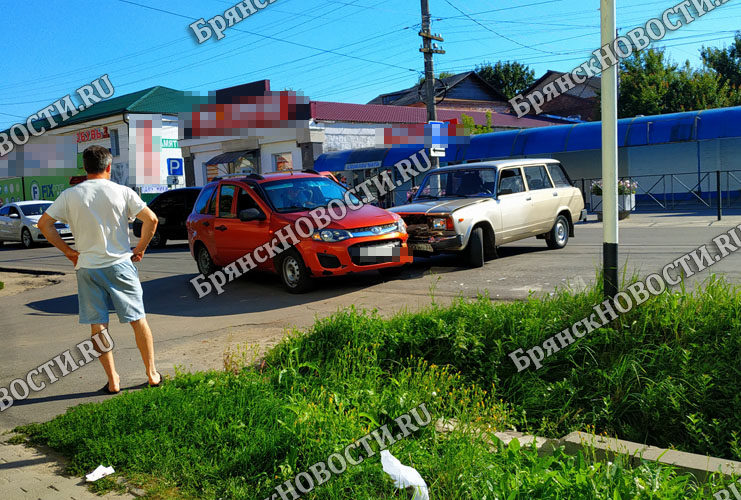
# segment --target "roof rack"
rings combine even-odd
[[[220,175],[213,178],[213,182],[214,181],[231,178],[245,178],[261,180],[265,178],[261,175],[253,172],[251,173],[233,173]]]

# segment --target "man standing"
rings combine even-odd
[[[108,149],[92,145],[83,152],[83,163],[88,180],[64,191],[42,216],[38,223],[39,228],[49,242],[62,251],[74,265],[77,275],[80,324],[90,324],[93,336],[108,328],[110,305],[114,306],[121,323],[130,323],[134,330],[137,346],[140,351],[150,386],[160,386],[162,378],[155,366],[152,334],[145,317],[141,285],[134,262],[140,262],[158,224],[158,218],[132,189],[110,181],[112,156]],[[111,394],[120,393],[120,377],[116,371],[112,351],[99,356],[109,382],[102,390]],[[143,222],[141,238],[132,253],[128,230],[128,218],[134,216]],[[75,240],[76,251],[69,247],[61,238],[54,227],[56,220],[69,224]]]

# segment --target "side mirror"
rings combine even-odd
[[[11,213],[10,215],[9,213],[9,217],[13,219],[18,219],[20,218],[19,214],[15,213]]]
[[[251,208],[249,209],[245,209],[239,212],[239,217],[240,221],[244,222],[256,220],[261,221],[266,219],[265,215],[259,210],[255,208]]]

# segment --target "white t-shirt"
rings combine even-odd
[[[75,249],[80,253],[76,269],[85,268],[102,268],[111,266],[130,259],[133,254],[129,237],[128,218],[137,215],[147,205],[132,189],[104,179],[90,179],[64,191],[45,212],[51,217],[59,221],[69,224],[75,240]]]

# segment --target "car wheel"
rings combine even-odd
[[[313,280],[309,275],[308,271],[299,253],[293,249],[284,253],[278,264],[278,271],[284,286],[290,293],[304,293],[310,290],[313,284]]]
[[[24,227],[21,234],[21,241],[24,247],[28,249],[28,248],[32,248],[34,246],[34,242],[32,236],[30,232],[27,228]]]
[[[151,240],[150,241],[149,246],[153,248],[162,248],[166,245],[167,239],[167,238],[163,236],[160,232],[161,231],[156,231]]]
[[[204,276],[208,276],[212,274],[218,270],[211,257],[207,249],[204,245],[199,245],[198,250],[196,256],[196,261],[198,268],[199,272]]]
[[[468,253],[468,262],[470,267],[475,268],[483,267],[485,261],[484,248],[483,228],[479,227],[473,230],[470,237],[467,249]]]
[[[565,247],[568,242],[569,236],[569,225],[567,220],[563,215],[559,215],[556,220],[553,227],[546,238],[546,243],[550,249],[560,249]]]

